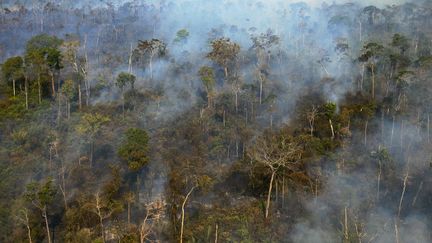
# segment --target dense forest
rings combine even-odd
[[[303,242],[307,243],[360,242],[432,242],[432,92],[432,3],[428,0],[407,2],[393,1],[339,1],[328,3],[316,1],[250,0],[57,1],[41,0],[37,1],[0,1],[0,242]]]

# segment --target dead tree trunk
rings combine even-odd
[[[372,81],[372,99],[375,99],[375,78],[374,65],[371,65]]]
[[[367,143],[367,135],[368,125],[368,121],[367,119],[365,123],[364,134],[364,144],[366,147]]]
[[[32,236],[31,237],[31,232],[30,223],[28,215],[28,210],[25,208],[19,212],[22,212],[23,219],[20,214],[20,216],[17,216],[17,219],[23,223],[26,227],[27,231],[27,235],[29,243],[33,243]]]
[[[335,137],[334,127],[333,126],[332,121],[333,120],[329,119],[329,123],[331,131],[331,139],[333,140]]]
[[[99,195],[99,193],[97,193],[96,196],[96,212],[98,216],[99,220],[99,222],[101,229],[101,233],[102,241],[105,243],[105,230],[103,222],[103,218],[101,209],[102,207],[101,203],[101,199]]]
[[[379,202],[380,190],[380,185],[382,170],[382,165],[381,160],[377,161],[379,162],[379,169],[377,181],[377,202]]]
[[[50,230],[49,226],[47,212],[46,207],[46,205],[43,209],[42,215],[44,219],[45,223],[46,231],[47,235],[47,239],[48,243],[51,243],[51,239]]]
[[[181,218],[181,222],[180,239],[180,243],[183,243],[184,224],[185,214],[185,206],[188,199],[191,194],[195,188],[196,187],[192,187],[191,189],[186,196],[182,204],[181,210],[182,210]]]
[[[13,84],[13,95],[15,98],[16,94],[16,83],[15,79],[12,80]]]
[[[404,178],[403,184],[403,188],[400,200],[398,209],[398,213],[397,217],[399,220],[401,211],[405,192],[406,192],[407,181],[409,174],[408,170]]]
[[[82,108],[82,97],[81,86],[82,85],[78,84],[78,95],[79,107],[80,111]]]
[[[42,97],[41,82],[41,78],[39,73],[38,76],[37,82],[38,88],[38,101],[40,105],[42,101]]]
[[[52,97],[54,98],[56,95],[55,87],[54,74],[53,72],[50,72],[51,81]]]
[[[28,80],[26,75],[25,78],[25,106],[27,111],[29,109],[28,94]]]
[[[269,210],[271,198],[271,195],[273,183],[274,177],[276,173],[276,170],[272,169],[272,172],[270,180],[268,193],[267,198],[265,210],[265,218],[267,219],[269,214]]]
[[[218,224],[216,224],[215,229],[215,241],[213,242],[217,243],[218,241]]]
[[[416,202],[420,192],[422,189],[423,185],[423,181],[421,181],[421,182],[414,198],[412,204],[412,206],[414,206]]]

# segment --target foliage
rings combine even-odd
[[[0,21],[2,26],[0,106],[0,242],[45,242],[49,230],[58,242],[174,242],[179,240],[180,226],[184,222],[184,242],[241,242],[314,242],[316,235],[330,237],[329,242],[410,241],[413,226],[419,242],[430,242],[429,225],[419,215],[429,215],[432,190],[428,188],[431,153],[431,41],[432,37],[431,4],[424,2],[381,7],[358,4],[336,4],[311,7],[306,3],[280,3],[275,11],[269,11],[267,2],[225,1],[206,19],[190,22],[195,15],[184,18],[172,11],[196,5],[164,2],[154,5],[135,2],[116,7],[110,3],[87,10],[66,8],[50,3],[30,9],[5,9]],[[238,6],[252,10],[251,15],[261,13],[277,28],[264,30]],[[64,39],[46,34],[31,36],[26,31],[40,25]],[[226,10],[234,10],[235,16],[217,17]],[[184,29],[161,29],[161,27],[190,26]],[[200,7],[215,6],[211,2],[200,3]],[[124,116],[118,116],[121,102]],[[159,75],[153,80],[153,70]],[[115,87],[122,91],[121,99]]]
[[[186,29],[183,29],[179,30],[176,34],[176,38],[174,40],[175,43],[186,43],[187,41],[188,36],[189,38],[189,31]]]
[[[25,196],[28,201],[32,203],[37,207],[41,209],[44,208],[52,202],[56,194],[57,190],[58,189],[54,188],[53,181],[52,179],[49,179],[45,182],[40,184],[37,182],[33,182],[28,184],[27,183]]]
[[[133,89],[136,78],[134,75],[128,73],[122,72],[117,76],[116,83],[116,85],[121,89],[123,90],[126,85],[130,85]]]
[[[103,126],[109,122],[110,122],[110,118],[101,114],[97,113],[94,114],[86,113],[81,116],[80,122],[79,122],[76,127],[76,131],[80,134],[92,139],[96,137],[98,134]]]
[[[207,66],[202,66],[199,71],[199,75],[208,93],[211,92],[215,84],[215,79],[214,72],[212,68]]]
[[[18,80],[23,78],[24,74],[23,65],[23,61],[22,57],[18,56],[14,57],[12,57],[7,60],[2,64],[1,68],[4,79],[5,80],[9,82],[13,80]]]
[[[146,131],[141,129],[135,128],[131,128],[126,131],[124,140],[122,144],[118,150],[119,157],[127,162],[129,169],[133,171],[138,171],[142,169],[149,161],[148,152],[149,152],[148,141],[149,143],[149,138]]]
[[[62,92],[68,99],[72,99],[75,95],[76,91],[74,82],[71,80],[66,80],[62,87]]]

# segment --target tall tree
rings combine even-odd
[[[86,82],[88,73],[87,63],[87,59],[79,55],[79,50],[80,44],[79,40],[70,40],[63,43],[62,48],[62,54],[65,60],[72,68],[74,73],[75,79],[74,81],[77,83],[78,97],[78,103],[80,110],[82,107],[82,96],[81,87],[82,81]],[[85,84],[86,90],[89,85]],[[86,96],[86,100],[90,99]],[[90,92],[86,92],[87,94]]]
[[[280,38],[276,35],[272,33],[274,32],[270,29],[265,33],[261,33],[260,35],[251,37],[253,44],[252,49],[254,49],[256,53],[257,59],[256,70],[256,74],[258,78],[259,84],[259,103],[262,104],[263,100],[264,84],[266,77],[270,72],[269,68],[270,66],[271,58],[272,54],[272,50],[275,46],[279,44]]]
[[[135,176],[134,180],[137,184],[136,189],[136,194],[139,201],[140,180],[139,176],[143,169],[149,162],[149,138],[146,131],[138,128],[129,128],[126,132],[122,143],[118,149],[118,154],[121,159],[127,163],[128,168]]]
[[[61,63],[62,59],[61,53],[59,49],[57,48],[49,48],[45,50],[45,59],[48,66],[48,72],[51,79],[51,87],[52,97],[56,96],[55,81],[55,76],[63,67]],[[59,86],[58,89],[60,88]]]
[[[123,116],[124,116],[125,109],[124,111],[125,102],[125,98],[124,93],[125,86],[130,85],[133,89],[136,78],[135,76],[129,73],[123,72],[121,72],[117,77],[116,82],[116,86],[120,88],[122,93],[122,106]]]
[[[376,69],[377,63],[382,55],[384,48],[382,45],[374,42],[369,42],[371,43],[366,44],[363,48],[361,56],[359,57],[359,61],[367,64],[371,72],[371,83],[372,81],[371,93],[372,99],[375,99],[375,81]]]
[[[101,234],[101,238],[102,242],[106,242],[106,230],[104,221],[105,221],[115,214],[123,211],[123,208],[117,197],[120,189],[121,183],[121,179],[118,167],[112,166],[111,169],[111,179],[103,185],[102,189],[98,189],[98,191],[93,195],[88,200],[83,206],[84,209],[97,215],[98,220]]]
[[[90,165],[91,167],[93,163],[94,145],[96,138],[100,133],[103,127],[110,121],[109,117],[103,115],[98,113],[92,114],[88,113],[84,113],[81,118],[80,121],[76,127],[77,132],[83,136],[85,140],[89,143],[90,147]]]
[[[66,98],[67,116],[68,120],[70,118],[71,102],[72,99],[75,95],[75,91],[74,82],[71,80],[66,80],[62,87],[61,91],[65,98]]]
[[[23,57],[17,56],[16,57],[12,57],[8,59],[3,63],[1,67],[1,71],[3,75],[4,80],[8,82],[12,82],[13,96],[16,96],[16,82],[24,78],[24,62],[22,58]]]
[[[252,36],[251,39],[253,43],[252,49],[256,50],[257,57],[259,64],[257,65],[269,65],[269,64],[271,60],[272,49],[280,43],[280,37],[274,34],[272,30],[270,29],[265,33],[261,33],[260,35],[256,36]]]
[[[136,172],[141,170],[149,161],[149,155],[148,157],[149,149],[149,138],[146,131],[138,128],[129,128],[126,132],[123,142],[120,146],[118,150],[119,157],[125,161],[126,161],[129,169]]]
[[[333,120],[336,114],[336,111],[337,107],[335,103],[330,102],[323,105],[322,110],[323,115],[325,116],[329,123],[329,125],[331,132],[331,139],[333,140],[335,137],[335,132],[333,122]]]
[[[232,42],[230,39],[224,38],[220,38],[212,41],[210,42],[212,49],[207,55],[208,58],[216,63],[221,66],[224,70],[225,78],[228,78],[229,72],[228,67],[234,63],[240,51],[240,46],[236,43]]]
[[[153,61],[155,57],[160,57],[165,55],[167,51],[166,46],[166,45],[162,40],[156,39],[153,39],[149,40],[143,40],[145,41],[140,40],[136,49],[134,51],[136,59],[137,57],[140,61],[144,56],[144,58],[148,58],[150,73],[150,78],[153,79]]]
[[[291,173],[299,171],[301,167],[301,160],[302,150],[300,146],[293,137],[286,136],[282,135],[271,135],[267,137],[261,137],[256,140],[255,144],[248,152],[248,156],[258,165],[268,168],[270,173],[270,177],[265,210],[265,218],[268,218],[273,185],[276,174],[283,169]]]
[[[394,47],[399,48],[400,52],[401,55],[405,55],[405,53],[409,48],[410,46],[409,39],[403,35],[398,33],[397,33],[393,35],[391,45]]]
[[[62,68],[61,63],[61,53],[59,49],[63,41],[54,36],[50,36],[45,34],[41,34],[33,37],[27,42],[26,49],[26,63],[31,66],[36,73],[37,77],[39,98],[39,104],[41,101],[42,96],[41,91],[41,79],[43,74],[48,73],[51,77],[51,82],[52,96],[55,96],[55,90],[54,73]]]
[[[212,68],[208,66],[204,66],[200,68],[199,73],[198,73],[203,84],[205,88],[207,95],[207,103],[208,107],[211,107],[212,105],[213,87],[214,89],[215,83],[215,77],[214,72]]]
[[[50,228],[48,220],[48,207],[52,202],[56,193],[56,190],[51,179],[49,179],[45,182],[41,183],[34,182],[27,185],[25,195],[26,199],[39,210],[40,210],[44,219],[47,236],[48,243],[51,243],[51,237]]]
[[[42,53],[37,50],[32,49],[26,52],[25,60],[26,66],[26,71],[28,75],[27,78],[29,78],[33,76],[37,76],[33,78],[36,79],[37,84],[38,98],[39,105],[42,101],[42,76],[45,70],[45,63],[44,58]]]
[[[174,43],[182,44],[186,44],[189,36],[189,31],[186,29],[183,29],[179,30],[176,34],[176,38],[174,39]]]

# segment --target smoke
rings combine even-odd
[[[241,46],[237,70],[246,84],[257,85],[255,73],[258,62],[251,37],[270,32],[280,37],[280,42],[267,50],[272,54],[264,90],[264,97],[276,96],[274,111],[265,111],[259,120],[268,127],[268,114],[275,113],[275,123],[282,124],[290,120],[293,108],[303,91],[319,87],[327,100],[339,103],[347,92],[353,89],[354,78],[361,75],[355,63],[361,44],[356,25],[347,26],[343,23],[336,23],[331,27],[328,23],[333,16],[343,14],[353,24],[363,6],[373,4],[383,8],[387,5],[400,4],[408,1],[354,1],[352,5],[338,6],[353,1],[306,1],[302,2],[277,0],[257,1],[242,0],[222,1],[217,0],[199,1],[184,0],[172,1],[114,1],[114,10],[107,11],[108,1],[58,1],[65,15],[53,22],[48,12],[45,21],[45,32],[63,37],[71,33],[78,34],[82,42],[86,41],[91,65],[88,77],[94,87],[100,86],[102,78],[106,84],[91,100],[93,105],[114,103],[122,98],[120,91],[115,85],[116,74],[128,70],[129,45],[136,46],[138,40],[157,38],[167,43],[168,54],[164,57],[155,59],[151,70],[146,66],[133,66],[133,73],[138,77],[134,87],[148,99],[142,109],[129,111],[136,113],[146,127],[156,128],[174,120],[194,106],[204,106],[200,92],[202,85],[196,74],[202,65],[211,65],[220,73],[219,67],[208,60],[205,55],[210,51],[209,40],[220,37],[227,37]],[[347,161],[346,169],[326,168],[319,172],[327,178],[317,197],[309,198],[305,201],[307,216],[299,220],[288,237],[295,242],[337,242],[346,237],[361,237],[364,241],[383,242],[394,242],[397,234],[401,242],[429,242],[430,218],[422,216],[423,208],[413,206],[418,191],[422,195],[418,185],[426,179],[423,172],[428,170],[427,153],[420,148],[424,138],[419,135],[419,127],[399,121],[395,123],[385,120],[384,125],[387,137],[392,137],[392,143],[387,143],[394,165],[395,178],[384,178],[380,195],[377,191],[378,162],[370,157],[380,144],[378,134],[369,138],[370,143],[365,150],[359,143],[348,146],[346,150],[363,150],[363,161]],[[1,30],[0,44],[7,47],[2,58],[23,53],[25,43],[31,36],[39,33],[39,21],[30,13],[15,23],[17,28],[5,28]],[[80,155],[80,143],[71,130],[65,157],[72,162]],[[150,175],[143,180],[155,187],[154,194],[160,195],[163,190],[166,175]],[[401,216],[397,217],[407,167],[410,174]],[[187,30],[189,34],[184,42],[175,42],[176,32],[183,29]],[[227,92],[227,85],[219,73],[217,91]],[[335,49],[338,43],[348,44],[348,50],[345,54]],[[385,179],[400,184],[396,189],[386,188]],[[167,168],[157,168],[158,160],[153,160],[149,170],[163,171]],[[327,159],[328,164],[340,164],[334,159]],[[95,12],[89,13],[90,9],[84,10],[89,4]],[[363,164],[363,166],[348,165],[349,162]],[[21,1],[31,8],[32,2]],[[354,131],[358,137],[363,137],[360,131]],[[337,10],[327,10],[327,6],[333,6]],[[27,27],[30,31],[15,31]],[[130,9],[126,3],[134,4]],[[114,135],[108,141],[115,140]],[[408,158],[414,154],[416,158]]]
[[[430,242],[431,236],[429,232],[431,222],[427,215],[429,210],[415,204],[424,197],[425,193],[420,185],[427,181],[430,174],[430,169],[425,156],[428,152],[421,147],[427,138],[423,136],[412,136],[418,133],[418,128],[411,125],[404,125],[399,122],[395,124],[384,122],[385,135],[397,137],[394,141],[387,140],[384,144],[378,143],[380,135],[371,136],[367,147],[354,143],[338,152],[324,163],[329,166],[323,167],[311,167],[309,173],[314,174],[319,174],[326,179],[320,191],[316,197],[308,197],[304,202],[307,210],[306,217],[300,218],[289,236],[293,242],[312,242],[317,243],[354,241],[386,243],[391,242]],[[378,161],[376,155],[379,149],[388,148],[389,156],[388,160]],[[357,160],[352,160],[344,156],[345,151],[356,151],[364,154]],[[392,127],[400,128],[392,134]]]

